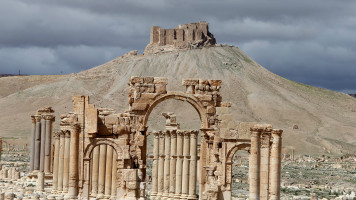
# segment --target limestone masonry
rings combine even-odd
[[[152,199],[231,199],[233,158],[237,151],[245,151],[249,153],[249,186],[249,200],[266,199],[280,199],[281,141],[282,130],[274,129],[268,124],[247,123],[234,121],[229,113],[230,103],[222,101],[220,90],[222,86],[222,80],[184,79],[181,84],[185,87],[185,92],[173,91],[167,91],[168,79],[163,77],[131,77],[129,82],[128,111],[121,113],[115,113],[112,109],[104,108],[96,108],[94,104],[89,104],[89,96],[72,96],[74,111],[61,116],[60,125],[61,131],[54,134],[54,141],[50,139],[52,134],[53,110],[49,107],[39,110],[32,118],[33,123],[31,144],[32,148],[30,165],[32,172],[30,176],[37,179],[37,192],[51,191],[47,199],[129,199],[134,200],[147,198]],[[152,110],[160,103],[169,99],[173,99],[186,102],[195,108],[201,119],[201,130],[181,130],[173,112],[161,113],[166,120],[166,128],[152,133],[147,131],[147,122]],[[147,136],[153,133],[153,154],[147,156]],[[152,176],[147,175],[149,159],[152,161]],[[54,149],[50,155],[52,145]]]
[[[156,53],[160,51],[165,51],[175,49],[188,49],[201,47],[206,46],[213,46],[217,43],[212,33],[209,32],[209,28],[207,22],[202,21],[197,23],[192,23],[180,25],[174,29],[164,29],[158,26],[151,27],[150,36],[150,44],[145,48],[144,54]]]

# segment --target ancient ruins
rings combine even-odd
[[[34,177],[37,172],[37,191],[45,191],[45,182],[52,182],[52,195],[47,198],[84,199],[94,198],[102,199],[231,199],[231,193],[233,158],[237,151],[246,151],[250,153],[249,166],[250,199],[280,199],[281,139],[282,130],[272,129],[272,125],[250,123],[234,122],[229,111],[230,103],[222,101],[220,93],[222,81],[218,80],[184,79],[181,84],[185,87],[185,92],[165,90],[168,83],[167,78],[157,77],[130,77],[128,100],[130,105],[128,111],[121,113],[114,113],[112,109],[96,108],[94,104],[89,104],[89,96],[72,96],[74,111],[61,116],[60,126],[61,130],[53,135],[55,140],[51,140],[52,124],[54,120],[52,108],[45,108],[38,111],[32,118],[33,123],[32,134],[31,170]],[[173,99],[186,102],[194,107],[201,119],[201,130],[181,130],[174,113],[162,113],[166,120],[166,129],[151,133],[147,131],[147,122],[152,110],[160,103],[168,99]],[[154,135],[153,155],[147,155],[147,137],[150,133]],[[146,172],[148,159],[152,159],[152,177],[148,177]],[[51,162],[51,147],[54,143],[53,162]],[[149,184],[151,189],[147,190]]]
[[[151,27],[150,38],[150,42],[145,49],[144,54],[148,54],[160,52],[164,51],[166,52],[173,49],[189,49],[201,47],[206,46],[213,46],[216,44],[216,40],[213,34],[209,32],[209,27],[207,22],[201,21],[202,22],[178,25],[175,29],[164,29],[158,26]]]

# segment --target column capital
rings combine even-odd
[[[61,131],[57,131],[59,132],[55,132],[54,135],[56,139],[58,138],[59,139],[61,135]]]
[[[273,129],[272,132],[273,137],[281,137],[281,136],[283,132],[283,130],[279,129]]]
[[[191,132],[189,131],[184,131],[183,134],[185,138],[190,136]]]
[[[69,133],[69,131],[67,130],[61,130],[60,133],[60,137],[64,137],[63,138],[65,137],[67,132]]]
[[[164,138],[165,136],[165,135],[164,131],[159,131],[158,133],[160,138]]]
[[[160,134],[160,132],[159,131],[155,131],[153,132],[154,138],[158,139]]]
[[[53,120],[54,122],[55,116],[53,115],[42,115],[45,120],[49,120],[52,121]]]
[[[31,117],[32,123],[36,123],[36,119],[34,115],[31,115]]]
[[[65,139],[66,138],[70,138],[71,134],[71,132],[69,131],[65,131],[64,134]]]
[[[183,136],[184,131],[177,130],[176,132],[177,136]]]
[[[71,128],[74,133],[78,133],[79,132],[81,127],[79,123],[74,123],[76,124],[72,124],[71,127]]]
[[[36,122],[40,122],[42,118],[42,116],[40,115],[34,115]]]
[[[172,138],[177,138],[177,131],[175,130],[170,130],[170,134]]]
[[[194,130],[190,132],[191,137],[196,138],[197,138],[197,136],[199,132],[200,131]]]

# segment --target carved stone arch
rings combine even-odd
[[[238,150],[249,148],[251,145],[247,143],[243,143],[241,144],[235,145],[231,148],[230,149],[227,154],[226,158],[226,162],[228,163],[232,163],[233,158],[235,154]]]
[[[148,108],[144,115],[143,126],[146,127],[147,125],[148,119],[153,109],[160,103],[166,100],[173,99],[183,101],[188,103],[193,106],[194,109],[198,112],[201,122],[201,128],[209,128],[208,117],[206,109],[200,100],[192,95],[187,94],[183,93],[173,93],[175,94],[170,94],[160,95],[158,96],[150,103]]]
[[[112,147],[116,152],[118,156],[118,157],[123,154],[121,153],[123,152],[121,147],[117,145],[117,144],[113,139],[107,138],[99,138],[95,139],[90,143],[86,146],[84,153],[84,159],[90,159],[90,155],[93,150],[96,146],[103,145],[108,145]]]

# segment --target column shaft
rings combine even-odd
[[[46,125],[45,142],[45,153],[44,168],[44,172],[46,173],[50,173],[51,163],[51,148],[52,142],[51,144],[52,132],[52,121],[51,117],[53,116],[47,116],[45,121]]]
[[[157,197],[161,197],[163,193],[164,189],[164,150],[165,144],[164,146],[165,141],[164,134],[161,132],[159,132],[159,159],[158,182],[158,190]]]
[[[36,133],[36,121],[34,116],[31,116],[32,123],[31,136],[31,146],[30,163],[30,171],[33,171],[34,170],[35,154],[35,149]],[[0,147],[1,149],[1,145]]]
[[[58,180],[58,192],[62,192],[63,190],[63,181],[64,173],[63,175],[64,169],[64,156],[65,138],[65,133],[63,132],[61,132],[60,139],[59,157]]]
[[[58,180],[59,158],[60,139],[60,134],[58,133],[55,134],[55,138],[54,155],[53,172],[53,189],[55,193],[58,189]]]
[[[63,192],[66,193],[68,192],[69,176],[69,167],[70,151],[71,145],[70,147],[71,139],[71,134],[70,132],[66,132],[65,138],[64,155],[64,160],[63,177]]]
[[[158,168],[159,150],[159,132],[154,132],[154,137],[153,154],[152,172],[152,181],[151,198],[153,198],[157,196],[158,188]]]
[[[171,142],[170,133],[167,129],[165,132],[165,153],[164,170],[164,190],[163,197],[164,197],[168,198],[169,194],[169,190],[170,172],[170,146]]]
[[[40,119],[41,121],[41,116],[35,116],[36,120],[36,135],[35,148],[34,165],[34,170],[39,170],[40,168],[40,157],[41,141],[41,126]]]
[[[105,197],[109,198],[111,196],[111,192],[112,182],[111,184],[112,178],[112,170],[113,152],[113,148],[111,146],[107,146],[106,162],[105,185]]]
[[[117,177],[117,160],[118,156],[115,150],[114,149],[112,160],[113,163],[112,164],[113,168],[112,166],[112,174],[111,187],[112,185],[111,190],[111,198],[114,199],[116,198],[117,192],[117,179],[116,181]]]
[[[69,178],[68,189],[68,196],[72,199],[76,198],[78,195],[78,191],[79,171],[79,164],[78,166],[79,160],[79,140],[80,128],[79,124],[72,125],[72,129],[70,141],[70,148],[71,152],[70,157],[69,163],[70,162]]]
[[[40,160],[40,171],[43,172],[44,172],[44,168],[45,154],[45,149],[46,133],[46,125],[44,116],[42,116],[41,123],[41,139]]]
[[[189,192],[189,199],[197,199],[196,190],[197,171],[197,137],[198,131],[192,131],[190,134],[190,167]]]
[[[271,139],[273,140],[271,150],[270,174],[270,199],[273,200],[279,200],[280,198],[280,187],[281,167],[281,155],[282,137],[281,139],[282,130],[273,130],[272,133],[273,138]]]
[[[270,146],[270,142],[271,130],[267,130],[269,131],[263,131],[261,137],[261,159],[260,178],[260,199],[263,200],[268,200],[269,188],[269,170],[270,152],[269,154]]]
[[[92,185],[91,194],[96,197],[96,196],[98,193],[98,185],[99,167],[99,152],[100,146],[96,146],[95,148],[94,146],[92,157],[92,182],[91,180]]]
[[[103,198],[104,193],[105,189],[105,180],[106,162],[106,154],[107,146],[105,145],[100,145],[100,150],[99,165],[99,169],[98,186],[98,194],[97,198]]]
[[[260,168],[260,132],[257,128],[253,129],[252,127],[251,132],[251,147],[250,151],[249,168],[249,194],[250,192],[249,199],[252,200],[259,200],[260,196]]]
[[[188,197],[189,189],[189,170],[190,152],[190,132],[186,131],[184,131],[184,141],[183,154],[184,158],[183,163],[182,182],[182,198],[184,198]]]
[[[176,130],[171,130],[171,137],[170,162],[170,179],[169,184],[170,182],[169,193],[169,197],[172,199],[175,193],[176,175],[176,163],[177,145],[177,135]]]
[[[183,132],[182,132],[178,130],[177,133],[177,156],[176,175],[176,181],[175,198],[179,199],[181,197],[182,191],[182,179],[183,161]]]

